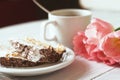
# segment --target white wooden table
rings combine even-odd
[[[85,59],[80,57],[81,56],[76,56],[75,61],[69,66],[63,69],[47,74],[36,76],[22,77],[8,76],[13,80],[120,80],[120,75],[119,77],[120,72],[120,68],[114,68],[101,63],[97,63],[93,61],[89,61]],[[0,41],[3,41],[9,38],[10,37],[20,37],[18,38],[25,36],[31,36],[39,39],[40,37],[42,40],[43,29],[45,22],[46,21],[33,21],[35,22],[26,23],[18,25],[16,25],[9,27],[0,29]],[[116,29],[120,24],[120,12],[100,11],[92,11],[93,13],[93,17],[97,17],[107,21],[113,24],[115,27]],[[10,34],[12,35],[9,35]]]

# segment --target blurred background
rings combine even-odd
[[[120,4],[119,6],[120,0],[37,0],[37,1],[49,10],[51,11],[56,9],[71,8],[88,9],[90,9],[92,12],[94,17],[97,17],[105,20],[109,22],[114,24],[115,26],[119,26],[120,18],[119,19],[120,15]],[[11,25],[16,24],[32,21],[38,20],[47,19],[47,13],[46,13],[34,4],[32,0],[0,0],[0,27],[3,27]]]
[[[32,0],[0,0],[0,27],[3,27],[15,24],[27,22],[36,20],[47,19],[47,13],[46,13],[35,5]],[[42,4],[45,7],[51,11],[52,10],[66,8],[81,8],[81,6],[79,4],[79,0],[38,0],[38,2]]]

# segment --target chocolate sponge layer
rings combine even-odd
[[[2,66],[11,67],[28,67],[37,66],[38,64],[39,63],[35,63],[30,61],[24,60],[17,58],[12,58],[0,57],[0,62]]]
[[[46,63],[54,63],[60,61],[60,60],[62,56],[62,54],[57,53],[52,49],[48,49],[50,48],[46,49],[42,49],[40,50],[40,54],[44,55],[44,57],[42,57],[39,61],[35,62],[30,61],[18,58],[10,57],[0,57],[0,63],[2,66],[9,67],[29,67],[36,66]]]

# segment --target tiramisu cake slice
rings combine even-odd
[[[25,39],[27,40],[20,41],[16,40],[18,41],[11,40],[10,43],[12,47],[6,56],[2,57],[0,57],[0,63],[2,66],[9,67],[30,67],[35,66],[46,63],[54,63],[60,61],[61,57],[62,59],[63,53],[65,53],[66,52],[65,47],[61,45],[59,45],[59,46],[55,48],[50,45],[49,45],[45,43],[41,43],[41,42],[34,39]]]

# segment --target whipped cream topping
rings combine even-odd
[[[6,57],[10,57],[19,58],[26,60],[33,61],[31,62],[36,62],[40,60],[41,58],[46,57],[44,55],[40,54],[40,50],[43,49],[47,49],[51,47],[53,47],[45,43],[41,43],[41,42],[34,39],[28,38],[24,40],[11,40],[10,43],[12,47],[9,53],[9,54],[6,55]],[[52,48],[59,54],[63,53],[64,50],[65,52],[65,47],[63,45],[59,45],[55,48]]]
[[[12,54],[8,55],[8,57],[12,57],[19,58],[27,60],[34,62],[40,61],[39,60],[43,57],[45,56],[43,55],[41,55],[39,51],[41,50],[39,49],[44,49],[44,46],[37,46],[32,44],[28,44],[28,43],[21,41],[23,42],[19,41],[20,42],[16,41],[11,41],[12,48],[11,51]]]

